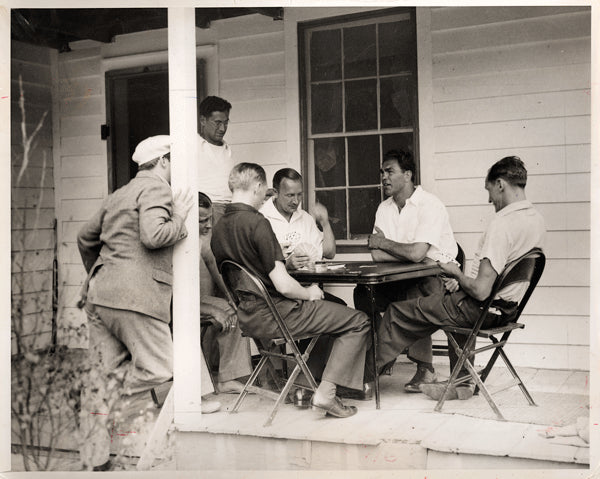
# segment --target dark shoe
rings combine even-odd
[[[470,384],[463,384],[456,386],[451,386],[446,397],[446,400],[457,400],[455,399],[465,400],[469,399],[473,396],[474,390],[474,385]],[[448,382],[441,382],[439,383],[423,384],[419,387],[422,393],[435,400],[439,400],[442,396]]]
[[[342,402],[339,397],[335,396],[331,402],[327,403],[319,404],[315,403],[314,396],[311,400],[311,405],[313,410],[318,410],[319,413],[339,418],[344,418],[352,416],[357,413],[357,408],[354,406],[345,406]]]
[[[426,384],[435,383],[437,378],[437,374],[424,367],[418,366],[415,374],[411,380],[404,386],[405,391],[411,393],[417,393],[421,392],[420,387],[421,385]]]
[[[373,397],[373,383],[367,382],[369,383],[363,383],[363,387],[362,390],[352,389],[341,386],[337,386],[337,395],[341,398],[358,400],[365,401],[371,400]]]
[[[387,375],[391,376],[393,371],[393,367],[396,361],[396,358],[393,359],[381,367],[379,369],[379,375]]]
[[[109,471],[113,470],[113,464],[110,459],[103,464],[98,466],[94,466],[92,470],[95,471]]]

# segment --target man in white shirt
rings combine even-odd
[[[448,325],[471,328],[479,316],[481,302],[487,299],[498,276],[508,264],[535,247],[542,247],[546,231],[543,217],[524,196],[527,179],[527,171],[522,161],[516,156],[504,158],[493,165],[488,172],[485,182],[485,187],[489,194],[489,202],[493,204],[496,214],[481,238],[471,274],[465,275],[456,264],[439,262],[440,267],[446,275],[456,280],[460,289],[431,295],[427,297],[391,303],[386,311],[378,329],[379,335],[378,364],[384,364],[396,357],[399,352],[420,338],[429,336],[441,327]],[[524,294],[527,284],[515,284],[501,290],[496,299],[503,299],[507,304],[518,302]],[[467,399],[472,396],[474,388],[471,383],[451,390],[449,399]],[[435,399],[439,399],[444,389],[444,383],[421,384],[421,391]],[[505,324],[504,315],[490,315],[483,325],[485,329]],[[452,369],[457,360],[455,352],[450,348],[450,364]]]
[[[272,197],[267,200],[259,210],[268,220],[281,247],[285,260],[286,269],[291,271],[308,265],[324,258],[330,259],[334,258],[336,251],[335,237],[330,224],[327,210],[323,205],[316,203],[313,208],[313,217],[301,208],[303,189],[302,177],[295,169],[285,168],[277,171],[274,175],[272,183],[274,193]],[[320,379],[330,353],[334,338],[324,335],[315,344],[307,363],[316,379]],[[327,300],[346,305],[345,301],[325,291],[323,296]],[[303,399],[309,399],[304,389],[297,394],[302,394]],[[341,393],[345,388],[339,388]],[[321,231],[318,227],[317,223],[321,226]]]
[[[200,104],[198,108],[200,132],[198,139],[198,156],[199,160],[198,177],[198,190],[208,196],[213,204],[213,222],[216,223],[224,213],[225,207],[231,200],[231,193],[228,186],[228,176],[234,165],[231,149],[224,140],[224,136],[228,128],[229,116],[232,105],[224,99],[214,96],[208,96]]]
[[[373,234],[369,238],[369,247],[374,261],[405,261],[420,262],[428,258],[435,261],[447,262],[454,260],[458,251],[445,206],[438,198],[414,184],[415,165],[411,153],[392,149],[385,154],[381,171],[384,194],[389,197],[381,203],[377,209]],[[422,279],[396,282],[379,285],[376,289],[376,307],[379,312],[383,312],[391,302],[444,292],[444,280],[436,276]],[[435,382],[436,376],[432,362],[432,344],[431,337],[425,337],[408,348],[408,358],[417,363],[417,370],[414,376],[405,386],[405,392],[420,392],[420,385]],[[371,307],[366,287],[359,285],[354,290],[354,302],[357,309],[369,312]]]
[[[273,183],[274,196],[265,202],[260,211],[269,221],[282,249],[288,270],[298,269],[310,263],[323,258],[332,259],[336,253],[336,247],[335,238],[330,224],[327,209],[317,202],[313,207],[312,216],[301,208],[303,189],[302,177],[295,169],[285,168],[277,171],[273,178]],[[321,231],[317,226],[317,222],[321,226]]]

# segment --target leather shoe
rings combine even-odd
[[[391,376],[393,372],[393,366],[395,365],[396,359],[395,357],[394,359],[385,364],[379,368],[378,374],[381,376],[382,375],[387,375]]]
[[[474,384],[462,384],[457,386],[451,386],[446,397],[446,400],[457,400],[455,399],[465,400],[469,399],[474,395]],[[447,382],[438,382],[440,383],[423,384],[419,387],[422,393],[435,400],[439,400],[443,395]]]
[[[371,400],[373,397],[373,383],[369,382],[363,384],[362,390],[346,388],[347,387],[339,386],[337,388],[337,393],[340,398],[351,399],[365,401]]]
[[[437,378],[437,374],[424,367],[418,366],[415,374],[409,382],[405,384],[404,388],[406,392],[413,393],[417,393],[421,392],[420,386],[426,384],[435,383]]]
[[[107,471],[111,471],[114,469],[114,465],[110,459],[109,460],[102,464],[101,465],[93,466],[92,470],[95,471],[99,471],[103,472]]]
[[[319,414],[328,415],[339,418],[344,418],[352,416],[357,413],[357,408],[354,406],[345,406],[339,397],[335,396],[331,402],[319,404],[314,401],[314,395],[311,401],[312,409],[319,412]]]

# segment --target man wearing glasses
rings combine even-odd
[[[231,149],[224,140],[224,136],[227,130],[229,121],[229,114],[232,106],[227,100],[214,96],[208,96],[200,104],[198,108],[200,133],[198,140],[198,156],[199,160],[198,177],[198,191],[207,195],[213,203],[213,224],[217,222],[223,214],[226,206],[231,200],[231,193],[228,186],[228,180],[229,174],[234,165]]]

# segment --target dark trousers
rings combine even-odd
[[[383,314],[391,303],[436,294],[442,294],[445,290],[443,283],[438,276],[415,279],[382,284],[374,286],[374,294],[376,310],[378,312]],[[432,341],[430,336],[426,336],[415,342],[408,349],[408,358],[416,362],[422,362],[431,363],[433,360],[432,347]],[[371,314],[371,306],[367,287],[363,285],[358,285],[354,290],[354,300],[355,308],[364,312],[369,315]]]
[[[333,338],[330,353],[322,374],[322,379],[348,388],[361,389],[362,385],[366,351],[370,337],[370,320],[366,314],[336,303],[322,300],[310,301],[292,300],[280,297],[273,297],[276,306],[292,335],[326,334]],[[282,337],[266,305],[257,299],[245,298],[240,304],[238,315],[240,327],[245,334],[252,337],[268,339]]]
[[[471,328],[481,313],[481,303],[461,290],[455,293],[436,294],[428,296],[390,304],[383,317],[378,329],[379,340],[378,355],[378,365],[383,365],[395,358],[402,350],[424,337],[429,336],[442,327],[450,325]],[[500,316],[490,315],[483,324],[483,328],[491,328],[499,325],[502,320]],[[451,371],[458,360],[453,348],[449,347],[449,354]],[[462,347],[467,337],[455,335],[457,341]],[[461,375],[467,371],[461,369]]]

